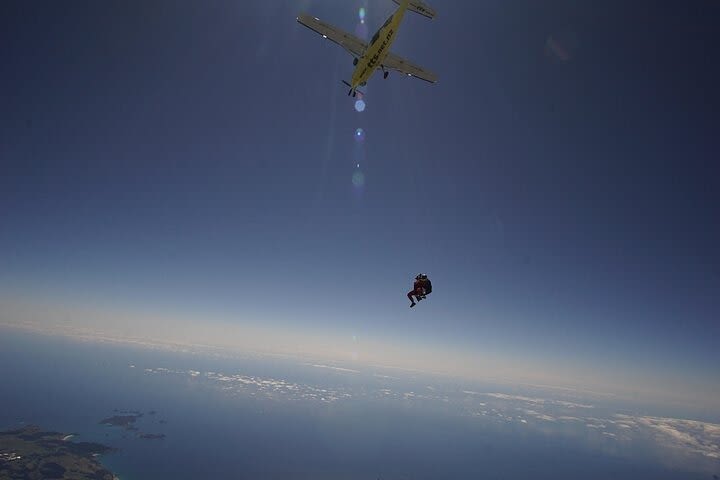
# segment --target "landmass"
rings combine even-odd
[[[116,476],[100,464],[96,456],[111,452],[112,448],[100,444],[87,442],[72,442],[64,439],[68,434],[42,431],[38,426],[27,426],[19,429],[0,432],[0,480],[84,479],[101,480],[118,480]]]
[[[128,415],[132,415],[137,416],[139,417],[143,415],[141,411],[135,410],[120,410],[116,408],[117,409],[113,409],[113,412]]]
[[[142,415],[142,413],[133,414],[127,415],[117,415],[103,419],[98,423],[103,425],[120,426],[126,429],[130,430],[134,429],[133,425]]]
[[[142,439],[163,439],[167,436],[163,433],[158,434],[142,432],[135,424],[136,421],[143,416],[143,413],[139,411],[131,411],[114,409],[113,411],[116,415],[100,420],[98,423],[102,425],[113,426],[118,426],[127,431],[137,432],[135,437]],[[153,410],[148,412],[148,416],[154,416],[157,412]],[[163,424],[167,422],[163,419],[159,419],[158,423]],[[124,433],[121,438],[128,438]]]

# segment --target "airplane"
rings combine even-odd
[[[407,9],[431,19],[435,17],[435,11],[419,0],[392,0],[400,6],[385,22],[372,37],[369,44],[354,36],[307,14],[300,14],[297,18],[298,22],[341,46],[354,57],[353,64],[355,68],[352,77],[351,83],[342,82],[350,88],[348,95],[356,96],[358,87],[364,86],[376,70],[382,70],[386,80],[389,73],[387,69],[395,70],[403,74],[433,83],[437,81],[436,75],[431,72],[411,63],[403,58],[390,52],[390,47],[397,35],[398,29]]]

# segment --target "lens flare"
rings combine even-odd
[[[578,50],[579,42],[577,35],[571,31],[565,31],[563,32],[558,32],[547,37],[545,44],[545,55],[555,61],[561,63],[569,62],[573,60]]]
[[[361,21],[364,20],[364,19],[366,15],[366,11],[364,7],[361,7],[359,10],[358,14]]]
[[[359,188],[364,186],[365,181],[365,177],[361,170],[357,170],[353,173],[352,178],[352,182],[354,186]]]
[[[545,47],[546,54],[554,56],[557,59],[562,62],[566,62],[570,59],[570,55],[569,51],[565,48],[563,44],[556,39],[551,36],[547,39]]]
[[[365,100],[359,99],[355,102],[355,110],[358,112],[362,112],[365,110],[366,106],[366,105],[364,101]]]
[[[365,21],[361,21],[357,26],[355,30],[356,35],[360,38],[364,40],[366,40],[368,35],[368,30],[367,25],[363,22]]]
[[[365,139],[365,133],[363,129],[361,128],[357,128],[357,129],[355,132],[355,138],[357,142],[362,143]]]

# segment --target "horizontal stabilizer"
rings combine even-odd
[[[421,0],[410,0],[408,6],[407,10],[420,14],[430,19],[434,18],[436,14],[435,11],[426,4]],[[402,0],[393,0],[396,4],[400,5]]]

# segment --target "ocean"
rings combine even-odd
[[[603,413],[608,420],[597,419],[599,407],[563,400],[546,400],[498,392],[500,385],[472,385],[476,392],[458,381],[386,371],[363,371],[278,357],[242,356],[232,358],[159,350],[120,344],[90,342],[0,328],[0,428],[7,429],[23,424],[36,424],[45,429],[77,434],[76,440],[100,442],[119,450],[102,458],[102,463],[124,480],[213,478],[416,479],[444,478],[625,479],[710,479],[719,461],[712,457],[714,439],[702,439],[710,446],[701,456],[657,444],[651,435],[640,434],[645,426],[655,432],[646,417],[618,417]],[[134,425],[138,431],[98,424],[101,419],[133,411],[143,412]],[[142,439],[139,434],[165,435],[160,439]],[[638,432],[631,437],[622,437],[624,431]],[[579,412],[575,416],[562,414],[565,410]]]

